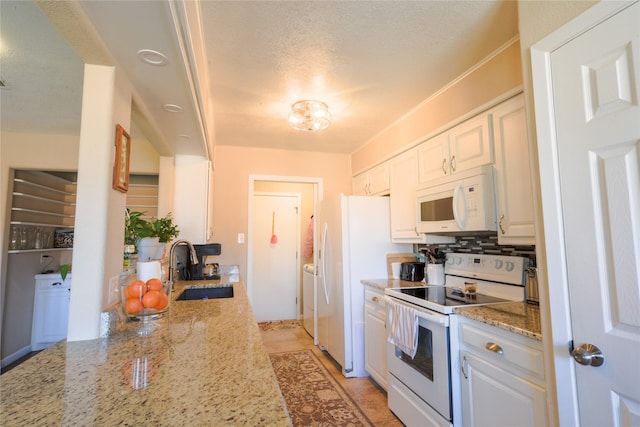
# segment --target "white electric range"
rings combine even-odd
[[[528,265],[528,258],[512,256],[459,253],[448,253],[444,267],[445,284],[438,286],[422,286],[385,289],[388,308],[393,303],[414,310],[418,325],[418,339],[416,355],[412,358],[393,344],[388,343],[387,358],[389,373],[388,403],[390,409],[407,425],[459,426],[460,419],[459,399],[454,399],[454,393],[459,397],[458,342],[455,314],[455,308],[525,300],[525,272]],[[466,285],[475,285],[475,293],[466,292]]]

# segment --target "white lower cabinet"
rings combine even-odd
[[[479,426],[538,426],[547,425],[546,395],[541,342],[466,318],[460,317],[460,372],[462,408],[462,425],[468,427]]]
[[[388,372],[386,355],[387,351],[387,344],[386,319],[384,297],[382,290],[372,287],[367,286],[365,289],[365,368],[370,375],[383,389],[387,390],[388,384]]]
[[[71,273],[63,281],[60,274],[41,274],[35,276],[36,280],[31,342],[31,350],[35,351],[44,349],[67,337],[67,331],[69,308]]]

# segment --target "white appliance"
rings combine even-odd
[[[364,367],[364,286],[360,280],[367,278],[384,278],[388,276],[386,264],[386,253],[412,251],[411,245],[391,243],[389,203],[389,197],[347,196],[343,194],[320,201],[318,218],[319,234],[317,307],[318,327],[317,331],[319,347],[328,352],[335,361],[340,364],[343,374],[347,377],[360,377],[368,375]]]
[[[314,279],[315,273],[315,264],[305,264],[303,268],[303,327],[311,337],[316,337],[316,320],[315,311],[316,300],[315,295],[316,295]]]
[[[456,253],[448,253],[445,268],[445,285],[385,289],[385,294],[398,304],[413,309],[418,319],[418,350],[413,358],[389,342],[387,349],[387,360],[389,372],[388,406],[406,426],[428,425],[448,427],[461,426],[459,349],[455,308],[524,300],[525,271],[528,264],[528,258],[511,256]],[[475,293],[466,292],[465,284],[475,284]]]
[[[441,234],[477,231],[496,231],[496,206],[492,166],[487,166],[480,168],[460,172],[448,177],[430,183],[429,187],[417,190],[417,231],[421,233],[430,233]]]

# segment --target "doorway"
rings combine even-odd
[[[280,271],[291,261],[277,257],[268,263],[269,269],[262,267],[263,272],[257,273],[257,267],[264,266],[265,260],[272,251],[271,242],[271,229],[273,213],[273,209],[268,209],[260,214],[261,221],[266,221],[268,235],[266,239],[267,248],[260,248],[260,244],[264,245],[264,238],[258,242],[258,234],[254,218],[263,208],[258,209],[256,205],[256,194],[263,193],[300,193],[299,219],[297,223],[283,223],[280,215],[276,212],[275,221],[275,233],[279,243],[281,241],[282,227],[295,228],[299,237],[294,255],[292,256],[295,267],[295,294],[297,298],[295,309],[294,319],[301,319],[303,303],[302,287],[303,265],[315,263],[316,255],[315,250],[310,257],[303,257],[303,247],[308,233],[311,219],[316,213],[317,205],[322,193],[322,179],[311,177],[297,177],[250,175],[248,205],[247,273],[246,284],[247,292],[258,321],[273,320],[285,320],[285,318],[277,318],[263,319],[260,306],[264,304],[263,288],[258,287],[265,282],[265,274],[273,274],[277,279]],[[282,299],[278,297],[276,302],[267,305],[282,305]],[[269,313],[269,317],[285,315],[278,313]],[[316,241],[315,232],[312,232],[314,245]]]

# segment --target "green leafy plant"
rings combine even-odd
[[[136,245],[140,239],[147,237],[158,237],[160,242],[168,242],[179,235],[179,229],[173,222],[172,214],[168,213],[164,218],[153,218],[150,222],[143,218],[145,212],[131,211],[127,209],[125,222],[125,244]]]
[[[69,264],[63,264],[61,265],[60,266],[60,273],[63,281],[65,280],[68,273],[71,268],[71,265]]]
[[[154,228],[152,224],[143,218],[144,212],[134,211],[126,210],[125,227],[125,244],[132,245],[136,245],[139,240],[146,237],[154,237]]]
[[[170,241],[174,238],[178,236],[179,230],[177,226],[173,223],[172,214],[168,213],[165,217],[156,219],[151,223],[153,230],[153,237],[158,236],[160,242],[166,243]]]

